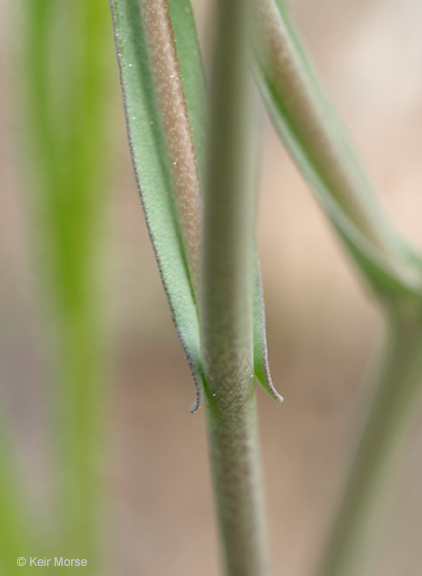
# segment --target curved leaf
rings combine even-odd
[[[285,3],[281,0],[259,0],[255,43],[256,77],[274,125],[296,164],[313,189],[320,203],[361,271],[372,286],[383,298],[394,298],[401,295],[420,298],[422,294],[421,259],[403,240],[385,214],[342,126],[322,89],[304,48],[294,27]]]
[[[160,120],[156,105],[153,83],[138,0],[112,0],[111,4],[126,114],[129,142],[138,186],[151,240],[176,329],[194,379],[196,388],[196,399],[190,410],[194,413],[201,404],[204,383],[202,373],[198,314],[192,291],[177,218],[175,204],[171,192],[171,181],[165,147],[160,128]]]
[[[151,65],[151,53],[142,22],[142,11],[137,0],[112,0],[111,4],[125,106],[128,134],[134,167],[149,232],[175,326],[191,370],[196,386],[196,399],[190,411],[195,412],[201,404],[204,381],[202,371],[199,324],[195,298],[197,287],[195,263],[189,264],[196,258],[189,258],[190,239],[185,240],[182,235],[186,229],[186,219],[183,213],[197,211],[197,204],[179,207],[173,167],[177,159],[174,155],[174,149],[160,128],[166,121],[160,113],[160,94],[157,99],[157,78]],[[189,0],[170,0],[168,4],[180,75],[175,81],[181,80],[196,158],[199,182],[203,182],[205,163],[205,134],[207,93],[192,11]],[[256,377],[266,390],[278,401],[282,399],[274,389],[270,376],[266,343],[264,311],[259,266],[256,267],[254,306],[254,364]]]
[[[266,335],[264,302],[259,262],[256,256],[255,275],[254,297],[253,308],[253,323],[254,363],[254,372],[257,379],[269,395],[278,402],[282,402],[284,399],[277,391],[274,386],[272,380],[269,367]]]

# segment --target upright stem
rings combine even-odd
[[[252,328],[253,280],[253,198],[249,168],[251,164],[251,90],[247,67],[247,35],[248,3],[243,0],[221,0],[218,31],[212,83],[208,176],[205,187],[201,309],[203,363],[206,383],[206,404],[211,458],[225,573],[229,576],[265,576],[269,574],[264,511],[258,446],[253,368],[253,332]]]
[[[244,398],[227,402],[225,406],[223,402],[213,402],[213,398],[208,397],[206,402],[209,438],[215,495],[219,524],[222,556],[225,572],[228,576],[266,576],[270,575],[266,528],[257,429],[255,395],[252,391],[249,399]]]
[[[324,555],[317,571],[317,576],[360,576],[363,572],[364,563],[368,560],[374,539],[380,531],[384,518],[385,505],[390,497],[396,475],[400,470],[400,465],[405,453],[406,442],[414,420],[413,416],[419,406],[422,375],[422,325],[415,320],[404,320],[396,310],[389,315],[388,331],[384,353],[375,384],[372,401],[364,422],[363,431],[358,442],[353,463],[346,484],[341,502],[332,525]]]

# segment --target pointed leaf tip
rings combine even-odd
[[[255,274],[255,284],[253,309],[254,351],[254,370],[256,378],[271,397],[278,402],[283,402],[284,399],[275,388],[272,380],[269,367],[266,335],[265,318],[265,313],[262,286],[259,263],[256,255]]]
[[[202,401],[202,371],[198,315],[180,236],[179,224],[175,213],[168,159],[162,134],[158,128],[161,120],[157,108],[157,101],[154,95],[154,81],[150,69],[148,51],[138,0],[111,0],[116,46],[126,115],[127,129],[135,173],[150,236],[174,323],[196,386],[196,398],[191,410],[198,410]],[[195,126],[200,125],[199,116],[201,95],[196,89],[198,82],[194,79],[202,75],[198,49],[194,58],[190,57],[181,66],[189,117]],[[192,55],[192,44],[197,43],[191,16],[186,31],[186,26],[181,29],[181,18],[174,18],[174,31],[177,47]],[[178,0],[176,8],[190,7],[188,0]]]

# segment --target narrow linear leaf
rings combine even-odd
[[[183,88],[191,129],[201,184],[204,180],[205,164],[205,133],[208,102],[208,96],[202,60],[198,43],[193,12],[189,0],[168,0],[179,65],[183,82]]]
[[[259,382],[270,396],[278,402],[282,402],[284,399],[276,390],[272,381],[269,366],[267,345],[265,319],[265,311],[261,277],[258,258],[256,256],[255,275],[255,280],[253,300],[253,334],[254,356],[254,370],[255,376]]]
[[[168,3],[164,0],[140,0],[141,14],[149,60],[155,98],[160,121],[161,131],[166,153],[166,157],[181,235],[189,273],[194,294],[198,301],[200,262],[201,190],[196,158],[183,87]]]
[[[204,183],[205,161],[205,144],[206,108],[204,104],[208,98],[200,53],[197,42],[197,36],[191,9],[188,2],[180,2],[180,0],[169,0],[170,11],[175,37],[180,68],[182,73],[184,92],[190,121],[201,183]],[[277,401],[283,400],[276,390],[272,382],[269,366],[265,325],[265,313],[261,277],[256,247],[253,257],[256,261],[255,271],[253,312],[254,316],[254,370],[256,378],[268,393]]]
[[[190,367],[196,386],[196,399],[190,411],[195,412],[201,404],[204,384],[200,352],[200,337],[197,307],[197,289],[199,278],[199,230],[201,214],[200,190],[204,179],[206,107],[208,97],[191,6],[188,0],[169,0],[170,23],[165,1],[143,0],[140,4],[135,0],[116,0],[111,3],[125,105],[129,138],[134,166],[149,231],[176,329]],[[271,383],[266,345],[264,315],[259,267],[256,267],[256,295],[254,301],[255,374],[258,380],[274,398],[281,400]],[[163,46],[162,37],[167,38]]]
[[[385,214],[343,128],[320,85],[315,72],[290,18],[285,2],[281,0],[259,0],[257,16],[257,33],[255,37],[256,77],[274,125],[296,164],[313,189],[320,203],[362,272],[374,289],[383,297],[389,298],[401,295],[420,297],[422,293],[421,258],[404,241]]]
[[[149,232],[174,323],[196,386],[196,399],[191,408],[192,413],[198,409],[202,400],[202,391],[204,384],[202,373],[198,314],[192,290],[173,196],[171,192],[172,186],[165,143],[162,138],[160,117],[157,108],[153,80],[138,0],[112,0],[111,4],[126,116],[128,135],[136,177]]]

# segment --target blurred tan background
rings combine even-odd
[[[265,118],[258,237],[266,302],[270,361],[275,384],[286,400],[279,406],[259,390],[258,394],[274,573],[280,576],[308,576],[327,519],[330,497],[335,491],[335,477],[347,456],[343,449],[362,379],[374,350],[380,327],[379,316],[307,188]],[[117,152],[107,244],[110,353],[114,363],[110,442],[110,465],[106,480],[111,500],[109,562],[109,575],[210,576],[218,574],[217,539],[213,512],[203,410],[193,417],[188,412],[195,391],[170,319],[141,210],[126,143],[121,102],[116,88]],[[420,246],[422,242],[422,8],[421,0],[294,0],[290,4],[329,92],[350,131],[391,216]],[[18,121],[17,46],[13,45],[11,0],[0,0],[0,174],[0,398],[18,440],[18,461],[34,499],[42,499],[49,488],[46,484],[42,389],[47,376],[48,324],[43,315],[30,229],[30,217],[22,187],[22,160],[18,143],[24,135]],[[372,575],[411,576],[419,574],[422,560],[422,422],[416,431]],[[201,41],[206,45],[210,38],[211,8],[202,0],[194,1]]]

